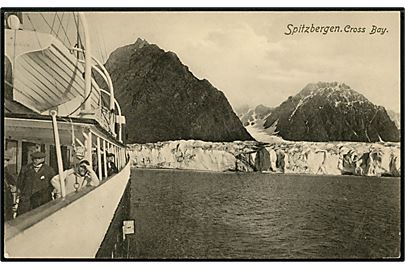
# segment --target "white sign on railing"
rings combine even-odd
[[[123,234],[123,238],[125,241],[125,236],[130,234],[134,234],[135,232],[135,221],[133,220],[125,220],[124,219],[122,228]]]

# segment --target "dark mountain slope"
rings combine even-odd
[[[215,88],[206,80],[198,80],[179,59],[174,53],[164,51],[157,46],[138,39],[135,43],[116,49],[110,56],[105,65],[112,78],[116,97],[126,118],[127,125],[126,130],[128,143],[140,143],[184,139],[195,139],[209,141],[253,140],[251,136],[245,129],[231,107],[223,93]]]

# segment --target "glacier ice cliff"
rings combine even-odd
[[[374,176],[399,176],[401,171],[400,164],[400,143],[370,143],[348,142],[332,142],[328,143],[318,142],[300,142],[280,141],[265,144],[254,141],[209,142],[194,140],[178,140],[143,144],[134,144],[130,145],[132,165],[136,167],[147,168],[165,168],[215,171],[236,171],[251,172],[255,171],[281,173],[340,175],[344,174]]]

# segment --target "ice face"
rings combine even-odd
[[[264,149],[255,141],[215,142],[207,142],[195,140],[183,140],[144,144],[135,144],[131,146],[131,156],[134,166],[150,168],[165,168],[199,170],[218,171],[253,171],[258,163],[262,164],[266,163],[265,170],[271,172],[298,173],[337,175],[348,173],[360,175],[377,176],[385,175],[398,176],[400,172],[400,147],[399,143],[394,144],[374,143],[334,142],[323,143],[315,142],[295,142],[273,139]],[[259,153],[259,151],[266,151],[268,154]],[[257,158],[268,159],[258,161]]]

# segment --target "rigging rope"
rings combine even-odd
[[[69,25],[71,24],[69,24],[71,20],[67,20],[66,30],[65,32],[64,28],[62,24],[62,29],[64,30],[65,36],[65,38],[63,40],[64,43],[65,41],[65,39],[66,37],[69,45],[72,45],[69,38],[67,34],[68,33]]]
[[[55,14],[54,19],[51,27],[47,20],[42,13],[39,13],[42,18],[47,25],[50,29],[50,34],[55,33],[55,36],[59,39],[64,43],[65,38],[66,38],[70,46],[71,44],[71,42],[68,35],[63,26],[62,22],[64,14],[63,12],[62,14],[62,18],[59,17],[56,11]],[[54,25],[56,17],[57,17],[59,22],[59,26],[57,32],[54,31]],[[65,37],[63,40],[63,42],[61,38],[59,38],[59,32],[61,27],[65,35]],[[27,17],[29,18],[29,16],[27,13]],[[34,29],[35,31],[35,27],[33,25]],[[68,22],[69,24],[69,19]]]
[[[49,28],[50,28],[51,32],[50,32],[51,34],[53,30],[53,26],[49,25],[48,21],[46,20],[42,13],[40,13],[40,15],[43,19]]]
[[[77,35],[76,40],[77,48],[83,48],[82,43],[82,42],[79,30],[79,23],[80,25],[79,19],[80,19],[78,14],[77,13],[75,18],[74,14],[75,15],[75,13],[73,13],[74,15],[73,16],[75,23],[76,27],[76,31]],[[79,54],[81,53],[77,52],[77,57],[79,60]],[[77,20],[76,22],[76,18],[77,16]]]
[[[56,11],[53,19],[53,20],[50,34],[52,34],[53,30],[53,28],[55,21],[57,13]]]
[[[60,23],[60,27],[59,26],[58,33],[61,26],[63,32],[64,33],[66,38],[67,38],[69,45],[73,45],[72,44],[69,38],[65,29],[62,23],[63,19],[63,17],[65,13],[62,13],[62,19],[58,18],[60,17],[58,15],[57,17]],[[60,37],[57,34],[58,38]],[[61,37],[60,40],[62,41]],[[68,21],[69,23],[69,20]]]
[[[64,16],[64,12],[62,12],[62,17],[61,19],[57,13],[57,17],[59,21],[59,25],[58,29],[56,33],[56,35],[59,39],[59,32],[61,25],[62,27],[62,22],[60,21],[62,21]]]
[[[71,115],[81,108],[83,105],[88,99],[91,95],[92,93],[93,87],[91,87],[90,90],[89,94],[87,96],[77,108],[67,115],[67,117],[71,116]]]
[[[35,36],[40,47],[41,49],[42,47],[42,46],[40,42],[40,40],[38,36],[38,34],[36,30],[34,25],[33,24],[29,15],[27,13],[27,17],[33,28],[33,30],[35,34]]]

